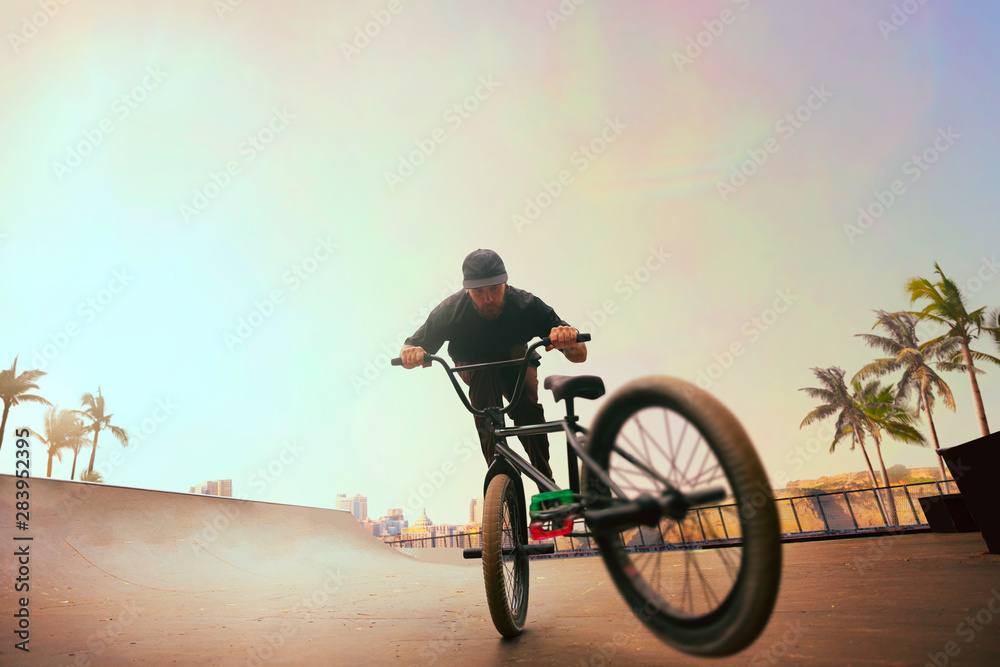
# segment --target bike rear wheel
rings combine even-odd
[[[524,532],[524,518],[520,516],[517,485],[507,474],[499,474],[490,481],[485,499],[483,517],[483,546],[482,555],[484,579],[488,604],[492,620],[498,632],[506,638],[515,637],[523,631],[528,605],[529,579],[528,575],[529,559],[523,548],[527,541]]]
[[[667,484],[684,494],[716,487],[724,488],[728,499],[704,513],[690,509],[680,522],[664,516],[656,527],[627,527],[620,533],[594,534],[610,575],[637,617],[667,643],[687,653],[710,656],[730,655],[744,649],[760,635],[770,618],[779,590],[781,563],[780,523],[769,482],[748,436],[733,414],[715,398],[690,383],[667,377],[645,377],[629,383],[613,394],[598,412],[588,442],[589,453],[631,500],[643,493],[661,497]],[[610,496],[610,491],[585,467],[583,487],[599,505]]]

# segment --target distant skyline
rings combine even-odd
[[[771,4],[738,0],[691,3],[496,3],[479,0],[387,5],[384,1],[229,5],[223,12],[207,0],[180,0],[155,9],[122,0],[62,5],[42,22],[36,0],[10,0],[1,7],[0,83],[10,98],[0,108],[0,314],[0,368],[44,369],[38,393],[66,410],[100,387],[110,413],[131,435],[128,449],[102,432],[96,461],[108,484],[184,492],[194,480],[232,478],[235,494],[258,500],[332,508],[343,489],[364,489],[370,505],[459,524],[482,491],[485,463],[472,421],[439,368],[404,371],[387,364],[436,303],[460,288],[462,258],[476,248],[493,248],[504,258],[511,285],[534,292],[567,321],[595,335],[585,365],[545,353],[539,375],[587,373],[603,376],[609,393],[641,374],[667,374],[703,384],[742,420],[775,484],[865,469],[861,455],[843,443],[830,455],[828,424],[798,429],[814,404],[799,388],[813,386],[812,367],[842,366],[849,377],[878,354],[854,336],[871,331],[877,309],[907,309],[906,279],[933,276],[935,261],[966,291],[970,307],[1000,307],[1000,244],[995,221],[1000,192],[990,181],[996,165],[1000,7],[993,3],[904,3],[887,0]],[[967,377],[947,373],[959,410],[934,412],[943,445],[979,437]],[[13,428],[42,425],[44,405],[14,406],[0,454],[0,472],[14,470]],[[934,452],[889,441],[883,444],[886,465],[936,466]],[[1000,430],[1000,368],[985,366],[980,382],[991,429]],[[551,437],[552,461],[559,483],[566,483],[564,441]],[[71,455],[53,463],[54,477],[69,478]],[[547,419],[559,418],[561,406],[542,391]],[[583,401],[577,408],[587,423],[601,403]],[[41,446],[33,453],[35,474],[45,470]],[[980,339],[982,351],[1000,354],[994,342]]]

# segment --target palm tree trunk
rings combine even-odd
[[[873,468],[865,447],[863,441],[859,441],[858,444],[860,447],[870,474],[870,476],[872,487],[876,495],[876,498],[884,523],[887,519],[886,514],[882,502],[877,493],[878,486]]]
[[[898,525],[898,517],[887,473],[884,463],[880,448],[880,436],[876,433],[872,433],[879,462],[883,485],[886,489],[884,502],[889,511],[888,514],[889,523],[893,526]]]
[[[75,474],[75,469],[79,452],[76,448],[74,451],[74,455],[71,473],[71,482],[74,478]]]
[[[98,441],[99,429],[95,428],[92,452],[90,457],[89,464],[87,472],[93,472],[94,465],[95,461],[97,444]]]
[[[47,472],[46,477],[51,478],[52,474],[53,460],[54,456],[54,452],[50,451],[48,455]]]
[[[0,448],[2,448],[3,436],[4,436],[6,421],[7,421],[10,405],[5,402],[4,407],[2,418],[2,421],[0,421]]]
[[[921,388],[921,399],[923,403],[923,407],[927,420],[930,433],[938,464],[941,481],[945,483],[947,491],[947,485],[948,475],[941,456],[936,453],[940,446],[939,440],[933,420],[931,411],[928,404],[927,397],[926,388]]]
[[[878,486],[876,479],[875,473],[863,442],[858,442],[859,445],[865,460],[868,470],[870,474],[870,480],[873,488],[877,488]]]
[[[963,338],[960,342],[964,364],[967,366],[972,388],[974,404],[981,429],[982,436],[987,436],[991,434],[988,426],[980,389],[976,377],[973,362],[967,340]]]

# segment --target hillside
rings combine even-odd
[[[781,497],[787,497],[815,491],[835,492],[839,491],[872,488],[868,471],[863,471],[822,477],[815,479],[789,481],[784,490],[776,490],[776,496]],[[891,485],[907,484],[933,481],[937,481],[940,473],[936,467],[926,467],[909,469],[901,465],[896,465],[887,469]]]

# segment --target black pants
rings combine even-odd
[[[499,407],[503,398],[510,399],[514,390],[519,368],[515,367],[504,367],[462,372],[458,374],[469,387],[470,402],[474,408]],[[538,387],[537,368],[528,366],[520,398],[509,414],[517,426],[543,423],[545,419],[542,406],[538,403]],[[518,436],[528,455],[530,463],[547,477],[553,477],[549,461],[549,444],[547,434]],[[484,456],[488,464],[492,463],[494,455],[494,441],[487,417],[474,416]],[[466,364],[456,362],[459,367]]]

